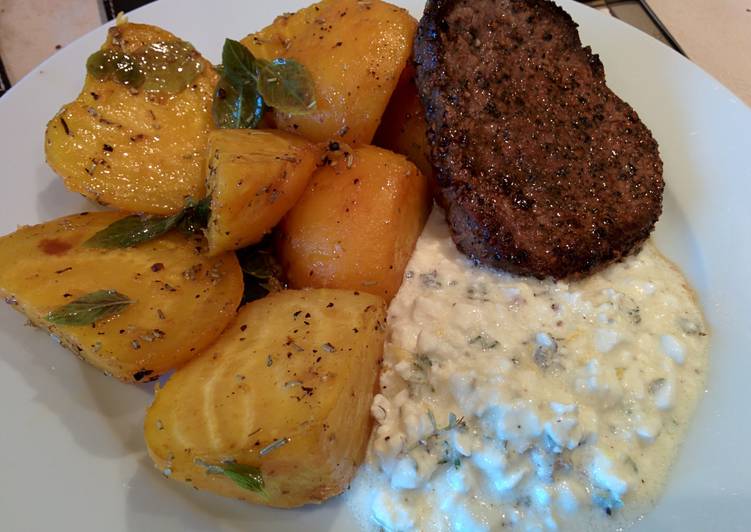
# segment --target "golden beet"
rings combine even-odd
[[[89,74],[77,99],[63,107],[48,123],[45,138],[45,151],[48,164],[61,176],[67,188],[103,205],[109,205],[126,211],[165,214],[180,211],[188,198],[199,199],[205,195],[203,175],[208,133],[212,126],[211,107],[213,91],[218,77],[210,63],[195,52],[195,60],[201,64],[201,71],[188,87],[176,93],[129,87],[112,79],[100,81]],[[125,23],[111,28],[102,50],[131,53],[153,43],[178,42],[178,38],[163,29],[148,25]]]
[[[385,304],[381,298],[369,294],[324,289],[282,291],[245,305],[221,337],[198,357],[174,373],[164,388],[158,390],[145,420],[145,436],[150,455],[160,471],[169,471],[169,478],[223,495],[270,506],[289,507],[321,502],[344,491],[364,457],[371,426],[370,409],[382,355],[385,324]],[[230,466],[253,470],[263,479],[263,493],[242,487],[221,472]]]
[[[294,13],[278,17],[272,25],[241,40],[256,57],[268,60],[279,57],[291,58],[303,64],[311,74],[316,88],[317,109],[307,114],[297,116],[275,111],[274,116],[278,127],[301,135],[314,141],[327,142],[334,139],[348,143],[370,143],[402,71],[410,55],[417,23],[406,10],[379,0],[364,2],[356,0],[325,0]]]
[[[280,225],[280,249],[282,262],[292,287],[331,287],[367,291],[382,296],[388,301],[395,295],[402,281],[404,270],[424,225],[431,204],[426,179],[415,166],[402,155],[371,146],[363,146],[346,153],[329,165],[320,168],[313,176],[304,194]]]
[[[101,212],[69,216],[34,226],[27,226],[0,239],[0,294],[35,324],[58,338],[62,344],[89,363],[123,381],[140,382],[152,380],[193,357],[216,338],[234,316],[243,292],[242,273],[235,254],[227,253],[211,258],[205,253],[206,244],[202,238],[188,237],[176,232],[135,247],[118,249],[98,249],[81,245],[94,234],[123,217],[122,213]],[[51,323],[47,318],[50,312],[83,296],[102,290],[114,290],[132,301],[122,311],[88,325],[64,325]]]
[[[373,144],[404,155],[416,165],[424,175],[430,179],[433,175],[433,169],[430,160],[430,148],[427,138],[427,125],[423,108],[418,95],[414,77],[414,68],[410,65],[403,72],[398,85],[394,92],[382,118],[381,123],[374,139]]]
[[[259,242],[282,218],[301,196],[323,152],[319,147],[300,137],[276,130],[220,129],[212,132],[209,137],[209,152],[207,164],[207,184],[211,198],[211,214],[208,225],[207,234],[211,254],[237,249]]]

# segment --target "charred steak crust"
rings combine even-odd
[[[606,86],[603,65],[589,47],[582,47],[575,24],[567,13],[548,0],[428,0],[415,40],[416,81],[429,125],[428,136],[439,187],[438,202],[444,206],[456,245],[465,254],[479,262],[517,274],[559,278],[583,276],[637,249],[650,233],[661,212],[664,185],[657,143],[633,109]]]

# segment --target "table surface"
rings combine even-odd
[[[657,16],[669,30],[689,58],[725,85],[747,104],[751,107],[751,63],[748,59],[748,54],[751,50],[751,0],[646,0]]]
[[[751,107],[751,61],[747,61],[747,52],[751,50],[751,0],[645,0],[675,38],[689,58],[724,84]],[[3,59],[11,83],[15,83],[58,49],[99,25],[105,20],[100,0],[0,0],[0,55]]]

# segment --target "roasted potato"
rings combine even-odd
[[[109,205],[126,211],[162,214],[174,213],[182,208],[188,197],[198,199],[205,195],[203,176],[208,133],[212,126],[211,111],[212,96],[218,77],[210,63],[194,52],[202,70],[188,87],[176,93],[139,89],[127,86],[111,79],[100,81],[88,73],[81,92],[76,100],[64,106],[47,125],[45,144],[47,162],[62,178],[67,188],[103,205]],[[125,23],[111,28],[102,50],[132,53],[155,43],[180,42],[177,37],[162,29],[148,25]]]
[[[226,496],[277,507],[291,507],[320,502],[344,491],[363,458],[371,429],[370,408],[382,356],[385,322],[385,306],[382,298],[364,293],[324,289],[280,292],[245,305],[218,341],[173,375],[164,388],[158,390],[145,419],[145,440],[157,468],[170,478]],[[244,487],[231,479],[231,473],[251,475],[254,485]]]
[[[322,149],[300,137],[279,131],[242,129],[220,129],[212,132],[209,137],[209,153],[207,161],[207,185],[211,198],[211,214],[208,224],[207,237],[212,255],[258,243],[282,218],[302,194],[322,154]]]
[[[81,245],[89,238],[123,216],[112,211],[69,216],[35,226],[27,226],[0,239],[0,294],[34,324],[46,330],[81,358],[114,377],[127,382],[143,382],[155,379],[168,370],[186,362],[214,340],[234,316],[243,292],[242,273],[235,255],[230,252],[210,259],[202,250],[206,241],[176,233],[131,248],[115,249],[98,249]],[[130,300],[120,312],[89,324],[74,325],[51,322],[49,313],[86,295],[103,290],[113,290]]]
[[[408,65],[404,70],[397,86],[385,111],[373,142],[376,145],[404,155],[416,165],[425,176],[431,178],[433,174],[433,168],[430,159],[430,147],[427,140],[427,125],[423,108],[418,95],[414,77],[414,67]]]
[[[362,146],[333,159],[332,163],[317,170],[300,200],[280,224],[280,255],[288,279],[293,287],[325,287],[363,290],[382,296],[388,301],[394,296],[402,282],[403,273],[426,219],[431,205],[425,178],[415,166],[403,156],[374,146]]]
[[[294,132],[318,142],[334,139],[348,143],[370,144],[381,117],[411,52],[417,22],[405,10],[379,0],[364,2],[356,0],[325,0],[294,13],[278,17],[272,25],[247,37],[242,41],[256,57],[268,60],[279,57],[295,59],[305,66],[312,76],[316,88],[317,108],[306,115],[292,115],[276,111],[275,118],[278,128]]]

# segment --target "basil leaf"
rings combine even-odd
[[[267,236],[258,244],[241,249],[236,252],[243,272],[244,284],[244,292],[242,300],[242,304],[262,298],[270,293],[280,291],[286,287],[283,274],[283,269],[275,257],[272,236]]]
[[[225,78],[221,78],[217,84],[212,105],[212,115],[216,128],[255,128],[262,119],[264,111],[264,103],[257,91],[254,83],[245,84],[237,88]]]
[[[142,47],[136,52],[135,56],[139,66],[144,75],[143,89],[149,91],[163,91],[174,94],[178,93],[191,84],[196,77],[202,72],[204,68],[199,55],[190,43],[179,40],[150,43]]]
[[[92,53],[87,60],[86,65],[87,72],[99,81],[103,81],[111,77],[114,71],[114,63],[111,55],[100,49],[99,51]]]
[[[118,220],[94,235],[82,244],[86,247],[105,248],[117,248],[132,247],[141,243],[155,239],[178,227],[185,233],[198,233],[207,226],[210,213],[211,197],[206,197],[196,203],[189,198],[183,210],[171,216],[150,216],[132,215]]]
[[[222,473],[240,487],[255,492],[265,494],[264,488],[265,486],[262,474],[259,468],[252,466],[234,463],[220,465]]]
[[[250,248],[242,248],[241,267],[244,273],[259,280],[267,280],[280,275],[280,268],[275,258],[269,249],[258,248],[254,246]]]
[[[263,62],[260,67],[257,87],[266,104],[283,112],[291,114],[307,114],[316,108],[315,85],[308,71],[302,64],[290,59],[279,58],[269,62]]]
[[[116,81],[124,85],[139,89],[143,84],[145,80],[145,76],[143,71],[140,67],[135,57],[127,54],[119,54],[112,57],[115,64],[114,76]]]
[[[133,215],[118,220],[95,234],[82,245],[86,247],[103,248],[120,248],[131,247],[158,237],[166,233],[176,226],[182,219],[184,215],[184,210],[174,215],[165,217]]]
[[[215,125],[219,128],[255,128],[262,119],[266,104],[283,112],[294,114],[308,113],[316,107],[314,84],[310,75],[303,65],[293,60],[281,58],[270,61],[256,59],[250,51],[240,42],[230,39],[225,39],[222,55],[222,64],[217,69],[221,76],[216,88],[212,105],[212,113]]]
[[[255,85],[258,79],[258,69],[255,58],[248,48],[241,43],[231,39],[225,39],[222,54],[222,77],[238,89],[245,85]]]
[[[117,314],[133,302],[128,297],[114,290],[100,290],[85,295],[52,311],[46,316],[46,320],[52,323],[60,325],[89,325],[103,318]]]
[[[164,91],[170,93],[179,93],[193,81],[204,69],[198,54],[190,43],[179,40],[169,40],[147,44],[129,54],[114,49],[100,50],[89,56],[86,64],[87,72],[99,81],[103,81],[113,78],[121,84],[150,91]]]
[[[189,234],[198,233],[207,227],[209,218],[211,213],[211,197],[207,196],[195,204],[193,200],[189,200],[183,212],[184,216],[179,223],[179,227],[182,232]]]

